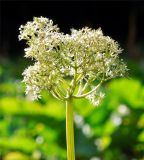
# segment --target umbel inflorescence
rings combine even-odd
[[[94,105],[98,105],[100,101],[105,95],[99,91],[100,86],[106,81],[113,78],[123,76],[127,70],[127,68],[123,60],[119,59],[119,55],[122,51],[117,42],[112,39],[108,36],[104,36],[100,28],[96,30],[86,27],[79,30],[71,29],[71,34],[65,34],[60,32],[58,26],[54,25],[52,20],[42,17],[38,18],[34,17],[33,21],[29,22],[25,25],[20,27],[20,31],[19,40],[26,40],[29,47],[25,49],[25,57],[32,58],[35,62],[33,66],[29,66],[23,73],[24,77],[24,81],[26,84],[26,94],[30,94],[34,100],[40,97],[40,92],[43,90],[48,90],[52,95],[58,99],[65,101],[71,97],[74,98],[86,98],[90,100]]]

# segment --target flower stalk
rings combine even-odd
[[[68,160],[75,160],[75,153],[74,138],[74,131],[73,116],[73,107],[72,100],[71,98],[67,100],[66,103],[66,133],[67,149],[67,156]]]

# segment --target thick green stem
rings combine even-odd
[[[73,110],[72,99],[68,99],[66,102],[66,133],[67,149],[67,159],[70,160],[75,160],[75,154],[74,139],[74,131],[73,116]]]

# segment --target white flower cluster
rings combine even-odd
[[[96,97],[102,98],[104,96],[102,94],[96,95],[96,87],[92,91],[88,90],[93,81],[97,80],[99,83],[98,85],[107,80],[119,76],[123,76],[127,70],[125,63],[119,59],[119,53],[121,53],[121,50],[117,42],[112,39],[108,36],[104,36],[100,28],[96,30],[92,29],[86,27],[79,30],[72,29],[70,34],[64,34],[60,32],[57,25],[53,25],[53,21],[43,17],[38,18],[34,17],[33,21],[29,22],[25,25],[20,27],[20,31],[19,40],[23,39],[27,41],[28,46],[25,50],[25,57],[29,57],[35,60],[35,64],[24,71],[24,82],[26,83],[27,87],[26,93],[32,95],[33,99],[39,98],[41,90],[49,90],[53,96],[61,100],[65,100],[71,96],[75,98],[80,98],[82,97],[90,99],[94,104],[98,104],[98,100]]]
[[[101,101],[104,97],[105,96],[104,93],[95,91],[95,92],[92,93],[85,97],[95,106],[98,106],[99,105]]]

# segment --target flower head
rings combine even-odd
[[[117,42],[112,39],[108,36],[104,36],[100,28],[96,30],[86,27],[79,30],[71,29],[71,34],[64,34],[60,32],[58,26],[54,25],[52,20],[42,17],[38,18],[34,17],[33,21],[29,22],[25,25],[20,26],[20,31],[19,40],[23,39],[27,41],[28,46],[25,50],[25,57],[29,57],[35,60],[34,65],[27,68],[23,73],[24,77],[24,81],[27,86],[26,93],[32,95],[33,99],[39,98],[41,90],[47,90],[55,97],[62,100],[65,100],[71,96],[75,98],[80,98],[82,97],[90,99],[91,103],[98,104],[100,100],[104,97],[102,93],[98,93],[96,89],[91,90],[90,87],[94,81],[97,81],[99,86],[105,81],[116,77],[123,76],[127,70],[127,67],[123,61],[124,60],[119,59],[119,55],[122,51]]]

